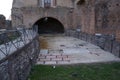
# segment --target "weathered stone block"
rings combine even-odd
[[[95,44],[95,35],[91,35],[91,43],[94,44]]]
[[[105,38],[105,43],[104,41],[105,47],[104,45],[104,50],[111,52],[112,52],[113,43],[115,39],[114,38],[113,36],[109,35],[108,34]]]
[[[116,56],[120,57],[120,42],[114,41],[113,44],[112,50],[112,54],[114,54]]]
[[[80,31],[78,39],[81,39],[81,35],[82,35]]]
[[[104,48],[105,51],[107,51],[111,52],[112,50],[112,41],[108,40],[106,40]]]
[[[87,34],[87,42],[91,42],[92,38],[92,35],[91,34]]]

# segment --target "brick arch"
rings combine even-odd
[[[57,20],[65,27],[65,21],[61,18],[60,18],[57,16],[41,16],[43,17],[38,17],[33,21],[32,25],[34,25],[34,23],[40,19],[47,17],[53,18]]]
[[[53,17],[43,17],[39,19],[38,19],[34,22],[33,26],[34,28],[37,24],[38,28],[38,32],[39,34],[44,33],[64,33],[64,29],[65,31],[64,26],[58,19],[57,19]]]
[[[46,16],[42,16],[38,15],[34,16],[30,16],[32,17],[31,21],[30,21],[24,25],[31,27],[33,26],[35,22],[42,18],[46,17],[50,17],[56,19],[57,20],[64,26],[65,30],[68,29],[68,23],[67,25],[65,17],[60,17],[60,16],[56,14],[57,15],[49,15],[49,14]],[[29,18],[26,18],[27,21]]]

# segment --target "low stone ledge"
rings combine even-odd
[[[89,34],[82,32],[77,33],[74,29],[74,31],[72,30],[71,30],[67,31],[67,33],[68,35],[66,36],[70,35],[69,36],[77,38],[91,43],[98,46],[102,49],[106,51],[110,52],[115,55],[115,56],[120,57],[120,42],[118,42],[116,41],[114,36],[112,35],[104,35],[102,34],[97,36],[95,35]]]

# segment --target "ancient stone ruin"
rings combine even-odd
[[[12,21],[13,27],[17,27],[20,25],[24,25],[28,28],[33,27],[36,25],[37,25],[39,30],[43,31],[48,30],[45,32],[52,32],[54,31],[59,32],[61,31],[62,32],[69,30],[75,30],[78,28],[80,28],[82,32],[90,34],[94,34],[98,33],[103,34],[108,34],[116,36],[116,38],[118,41],[120,37],[119,32],[120,25],[120,7],[119,9],[120,4],[120,0],[25,0],[27,1],[19,0],[13,0],[12,15]],[[52,26],[51,28],[46,28],[48,27],[43,28],[43,26]],[[56,26],[61,30],[59,31],[58,31],[54,26]],[[48,23],[46,24],[41,24],[46,21],[48,20]],[[54,25],[52,24],[50,23],[54,23]]]
[[[41,56],[44,60],[48,58],[50,59],[46,61],[42,61],[42,64],[44,64],[48,61],[54,61],[56,65],[57,63],[58,65],[59,61],[57,61],[57,57],[61,57],[58,59],[64,63],[65,60],[69,58],[69,54],[65,55],[63,54],[67,48],[69,53],[74,47],[74,51],[79,50],[79,52],[83,51],[84,53],[88,53],[89,55],[93,55],[97,56],[96,61],[98,58],[103,59],[103,58],[98,57],[102,54],[97,53],[97,50],[103,51],[103,49],[105,53],[109,53],[113,56],[119,60],[120,54],[120,4],[120,0],[13,0],[12,11],[11,17],[12,21],[8,20],[2,15],[0,15],[0,30],[6,29],[12,29],[14,30],[9,30],[5,32],[4,31],[0,33],[0,40],[1,38],[0,43],[1,43],[0,48],[0,52],[3,54],[0,54],[0,79],[3,80],[26,80],[33,65],[36,63],[37,59],[41,62]],[[63,36],[63,40],[59,41],[61,39],[54,39],[49,41],[53,42],[56,40],[61,43],[64,39],[66,42],[65,45],[58,45],[61,49],[58,50],[60,54],[48,55],[56,51],[49,49],[45,51],[43,50],[44,54],[46,52],[45,56],[40,54],[40,49],[41,49],[40,45],[42,42],[40,44],[40,39],[39,35],[44,34],[56,34],[58,33],[64,35],[67,39],[66,40]],[[9,34],[7,35],[5,34],[11,32],[14,31],[14,35],[18,35],[16,36],[11,38],[13,39],[8,38]],[[71,42],[69,47],[66,43],[70,40],[68,40],[68,37],[71,37],[73,42]],[[82,44],[78,43],[74,43],[74,46],[73,43],[74,41],[78,40],[83,41]],[[11,52],[10,51],[10,50],[15,50],[10,54],[6,54]],[[95,48],[95,50],[91,49],[91,46]],[[70,62],[69,63],[74,60],[66,60]],[[109,58],[108,57],[107,54],[105,57]],[[52,62],[48,62],[49,65]],[[71,48],[71,43],[73,46]],[[80,57],[83,59],[80,55],[79,59]],[[89,62],[89,58],[87,58],[88,60]],[[75,62],[77,62],[75,58]],[[80,58],[79,61],[81,61]],[[96,47],[93,46],[98,46]],[[93,53],[91,52],[94,51]],[[91,60],[92,62],[92,57]]]

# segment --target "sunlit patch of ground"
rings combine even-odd
[[[120,61],[120,59],[112,54],[112,53],[107,52],[103,50],[99,47],[92,44],[76,38],[64,36],[65,35],[55,34],[52,35],[48,34],[43,34],[45,35],[40,35],[40,52],[37,62],[37,64],[43,64],[50,65],[57,64],[55,65],[66,64],[70,64],[87,63],[94,63],[105,62],[109,62]]]
[[[40,43],[40,48],[43,49],[48,49],[48,45],[46,39],[43,38],[45,37],[39,37]]]

